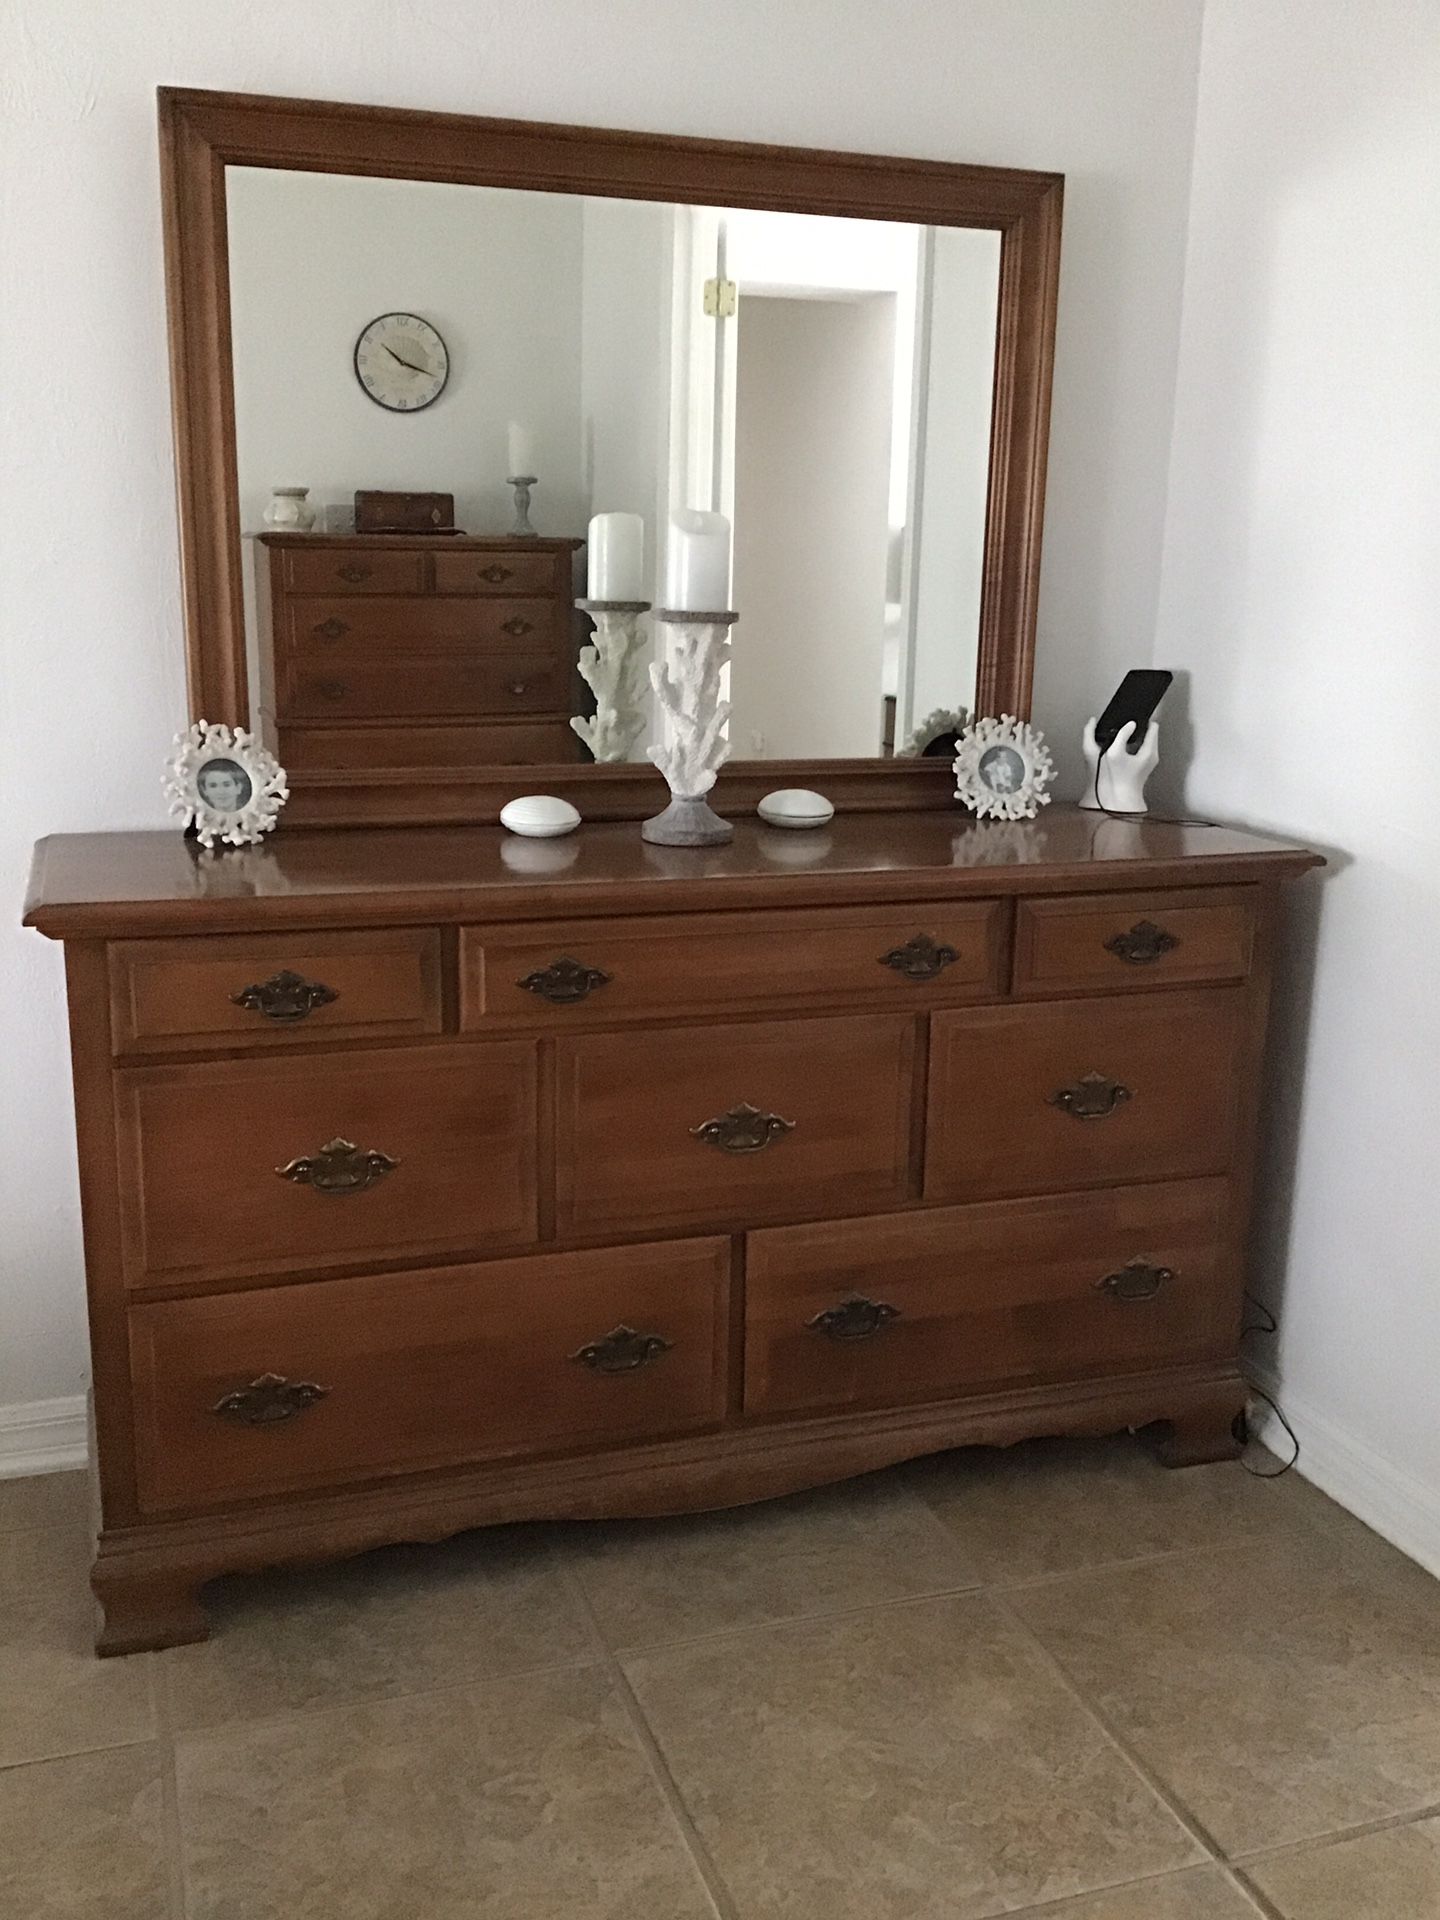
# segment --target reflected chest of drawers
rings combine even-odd
[[[1237,1356],[1263,1047],[1281,883],[1315,862],[1306,850],[1227,831],[1115,822],[1059,809],[1034,825],[979,827],[948,813],[853,816],[808,839],[745,822],[732,846],[700,852],[646,847],[633,826],[590,827],[569,841],[519,844],[493,829],[281,833],[265,848],[207,858],[171,833],[66,837],[40,843],[28,919],[66,944],[93,1354],[103,1652],[154,1647],[204,1635],[198,1588],[216,1574],[523,1518],[671,1513],[755,1500],[958,1444],[1153,1426],[1175,1463],[1227,1453],[1243,1395]]]

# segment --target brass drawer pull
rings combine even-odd
[[[275,1170],[278,1176],[297,1184],[309,1185],[316,1191],[327,1196],[344,1197],[366,1190],[399,1166],[398,1161],[377,1150],[363,1151],[350,1141],[337,1137],[324,1145],[316,1155],[300,1157]]]
[[[1077,1120],[1096,1120],[1110,1116],[1123,1104],[1133,1097],[1131,1089],[1099,1072],[1092,1071],[1083,1075],[1077,1083],[1057,1090],[1046,1103],[1065,1111]]]
[[[516,615],[502,624],[500,630],[514,637],[520,637],[534,630],[534,623]]]
[[[1117,1271],[1111,1272],[1095,1283],[1097,1290],[1107,1293],[1116,1301],[1125,1302],[1152,1299],[1159,1291],[1161,1286],[1175,1279],[1177,1275],[1175,1270],[1136,1259]]]
[[[862,1296],[853,1296],[837,1306],[820,1312],[806,1323],[808,1328],[816,1330],[835,1341],[851,1341],[873,1337],[898,1318],[901,1311],[889,1303],[873,1301]]]
[[[530,690],[529,683],[521,681],[509,683],[507,690],[512,696],[523,696]]]
[[[592,992],[612,982],[612,976],[600,969],[588,966],[569,957],[561,957],[545,968],[532,972],[515,983],[523,990],[538,995],[553,1004],[562,1005],[576,1004]]]
[[[603,1373],[613,1374],[632,1371],[652,1363],[672,1348],[672,1343],[657,1334],[642,1334],[622,1323],[601,1339],[583,1346],[570,1356],[571,1360]]]
[[[312,631],[315,635],[328,639],[337,639],[349,631],[348,623],[342,621],[335,617],[331,617],[313,627]]]
[[[937,977],[944,968],[958,961],[959,953],[947,944],[939,944],[929,935],[922,933],[881,956],[879,963],[893,969],[910,981],[925,981]]]
[[[513,570],[497,563],[486,567],[480,570],[479,578],[491,584],[500,584],[511,577]]]
[[[319,696],[327,701],[336,702],[344,700],[348,694],[348,688],[346,682],[335,680],[327,680],[319,683],[317,689]]]
[[[339,566],[337,572],[340,578],[352,584],[357,584],[370,577],[371,567],[352,562]]]
[[[765,1112],[742,1102],[721,1115],[690,1129],[692,1136],[723,1151],[736,1154],[759,1152],[786,1133],[793,1131],[795,1123],[770,1112]]]
[[[339,996],[338,991],[285,968],[262,982],[249,985],[231,997],[232,1004],[254,1011],[270,1020],[283,1023],[294,1023],[305,1019],[315,1008],[335,1002]]]
[[[1182,944],[1179,938],[1150,920],[1141,920],[1126,932],[1116,933],[1103,943],[1106,950],[1129,965],[1146,965],[1155,963]]]
[[[312,1381],[292,1381],[278,1374],[267,1373],[221,1398],[210,1410],[216,1416],[242,1425],[254,1427],[276,1424],[301,1414],[327,1395],[330,1390]]]

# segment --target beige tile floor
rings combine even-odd
[[[378,1555],[322,1572],[224,1583],[212,1590],[215,1635],[207,1645],[101,1664],[89,1654],[84,1491],[78,1475],[0,1484],[0,1920],[708,1920],[972,1920],[1010,1914],[1103,1920],[1440,1920],[1440,1586],[1294,1477],[1265,1485],[1231,1464],[1169,1475],[1129,1441],[956,1454],[803,1498],[694,1521],[510,1530]]]

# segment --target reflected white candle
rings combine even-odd
[[[638,602],[645,598],[643,567],[644,545],[644,524],[641,515],[625,512],[611,512],[595,515],[589,522],[587,560],[587,590],[589,599]]]
[[[522,425],[511,421],[508,427],[508,461],[507,478],[537,477],[533,434]]]
[[[721,514],[686,508],[672,511],[667,548],[663,606],[668,610],[688,612],[729,612],[731,535],[729,521]]]

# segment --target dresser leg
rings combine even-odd
[[[1152,1444],[1159,1460],[1167,1467],[1175,1468],[1236,1459],[1243,1449],[1234,1435],[1234,1422],[1246,1403],[1243,1384],[1237,1382],[1233,1388],[1217,1393],[1211,1398],[1178,1414],[1156,1431]]]
[[[150,1651],[208,1639],[209,1621],[199,1601],[200,1581],[193,1575],[167,1570],[121,1573],[101,1562],[93,1570],[91,1583],[99,1604],[101,1621],[96,1640],[97,1655],[108,1656]]]

